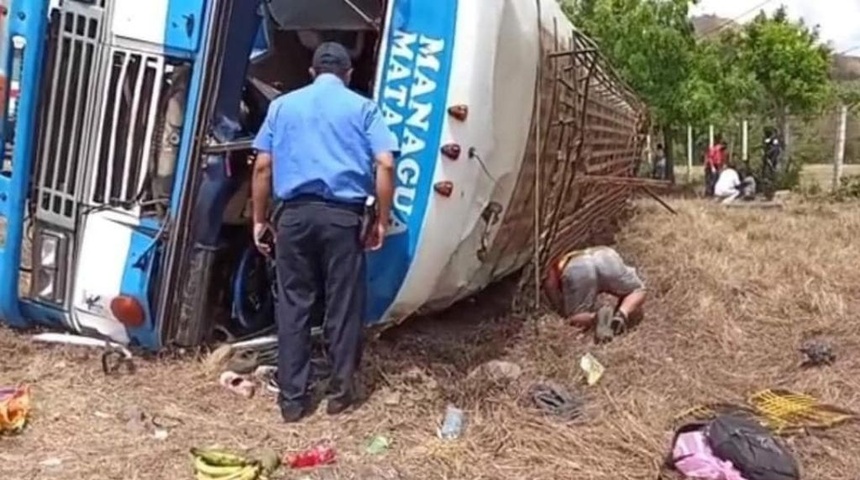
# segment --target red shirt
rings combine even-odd
[[[717,144],[709,148],[706,157],[706,166],[709,166],[718,171],[725,162],[725,152],[721,145]]]

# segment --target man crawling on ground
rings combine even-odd
[[[610,247],[600,246],[571,252],[561,257],[559,261],[554,262],[544,283],[544,289],[554,307],[564,315],[572,325],[586,330],[595,327],[595,338],[600,343],[606,342],[623,333],[630,327],[641,320],[646,293],[645,286],[637,274],[635,269],[627,265],[618,253]],[[614,296],[619,300],[616,308],[606,307],[597,310],[597,296],[602,293]]]

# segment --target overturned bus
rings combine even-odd
[[[272,267],[255,251],[251,242],[249,208],[253,139],[273,98],[307,84],[312,53],[321,42],[335,40],[347,46],[355,66],[351,88],[377,100],[401,143],[393,216],[383,250],[369,254],[366,324],[393,325],[417,312],[444,308],[534,260],[538,266],[565,249],[588,241],[589,234],[615,217],[630,193],[624,186],[588,183],[588,177],[629,176],[640,150],[644,108],[603,61],[593,44],[572,27],[555,0],[13,0],[10,9],[6,71],[18,90],[14,109],[4,108],[5,161],[0,177],[0,320],[14,327],[44,325],[153,350],[171,345],[192,346],[211,341],[215,335],[239,337],[265,334],[273,329]]]

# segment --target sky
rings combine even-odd
[[[741,22],[751,20],[761,8],[770,13],[782,4],[786,6],[791,17],[804,19],[807,24],[820,26],[822,40],[832,43],[838,53],[852,48],[850,55],[860,56],[860,0],[773,0],[769,1],[761,0],[700,0],[699,5],[693,8],[693,15],[713,14]],[[751,11],[754,7],[763,3],[761,7]]]

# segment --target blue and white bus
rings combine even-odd
[[[550,98],[534,101],[554,88],[552,82],[537,82],[548,51],[573,44],[575,31],[553,0],[11,0],[3,64],[18,97],[4,106],[5,163],[0,178],[0,320],[13,327],[47,325],[84,335],[154,350],[170,345],[193,346],[208,342],[217,330],[239,337],[272,331],[271,271],[251,247],[248,210],[250,165],[254,161],[250,143],[272,98],[309,83],[308,69],[313,49],[324,40],[343,42],[354,58],[353,88],[378,100],[401,143],[393,217],[384,249],[370,255],[367,325],[394,324],[422,309],[443,308],[527,263],[533,245],[536,124],[549,128]],[[606,90],[623,107],[607,117],[636,135],[637,107],[625,96]],[[556,150],[545,154],[549,166],[559,161]]]

